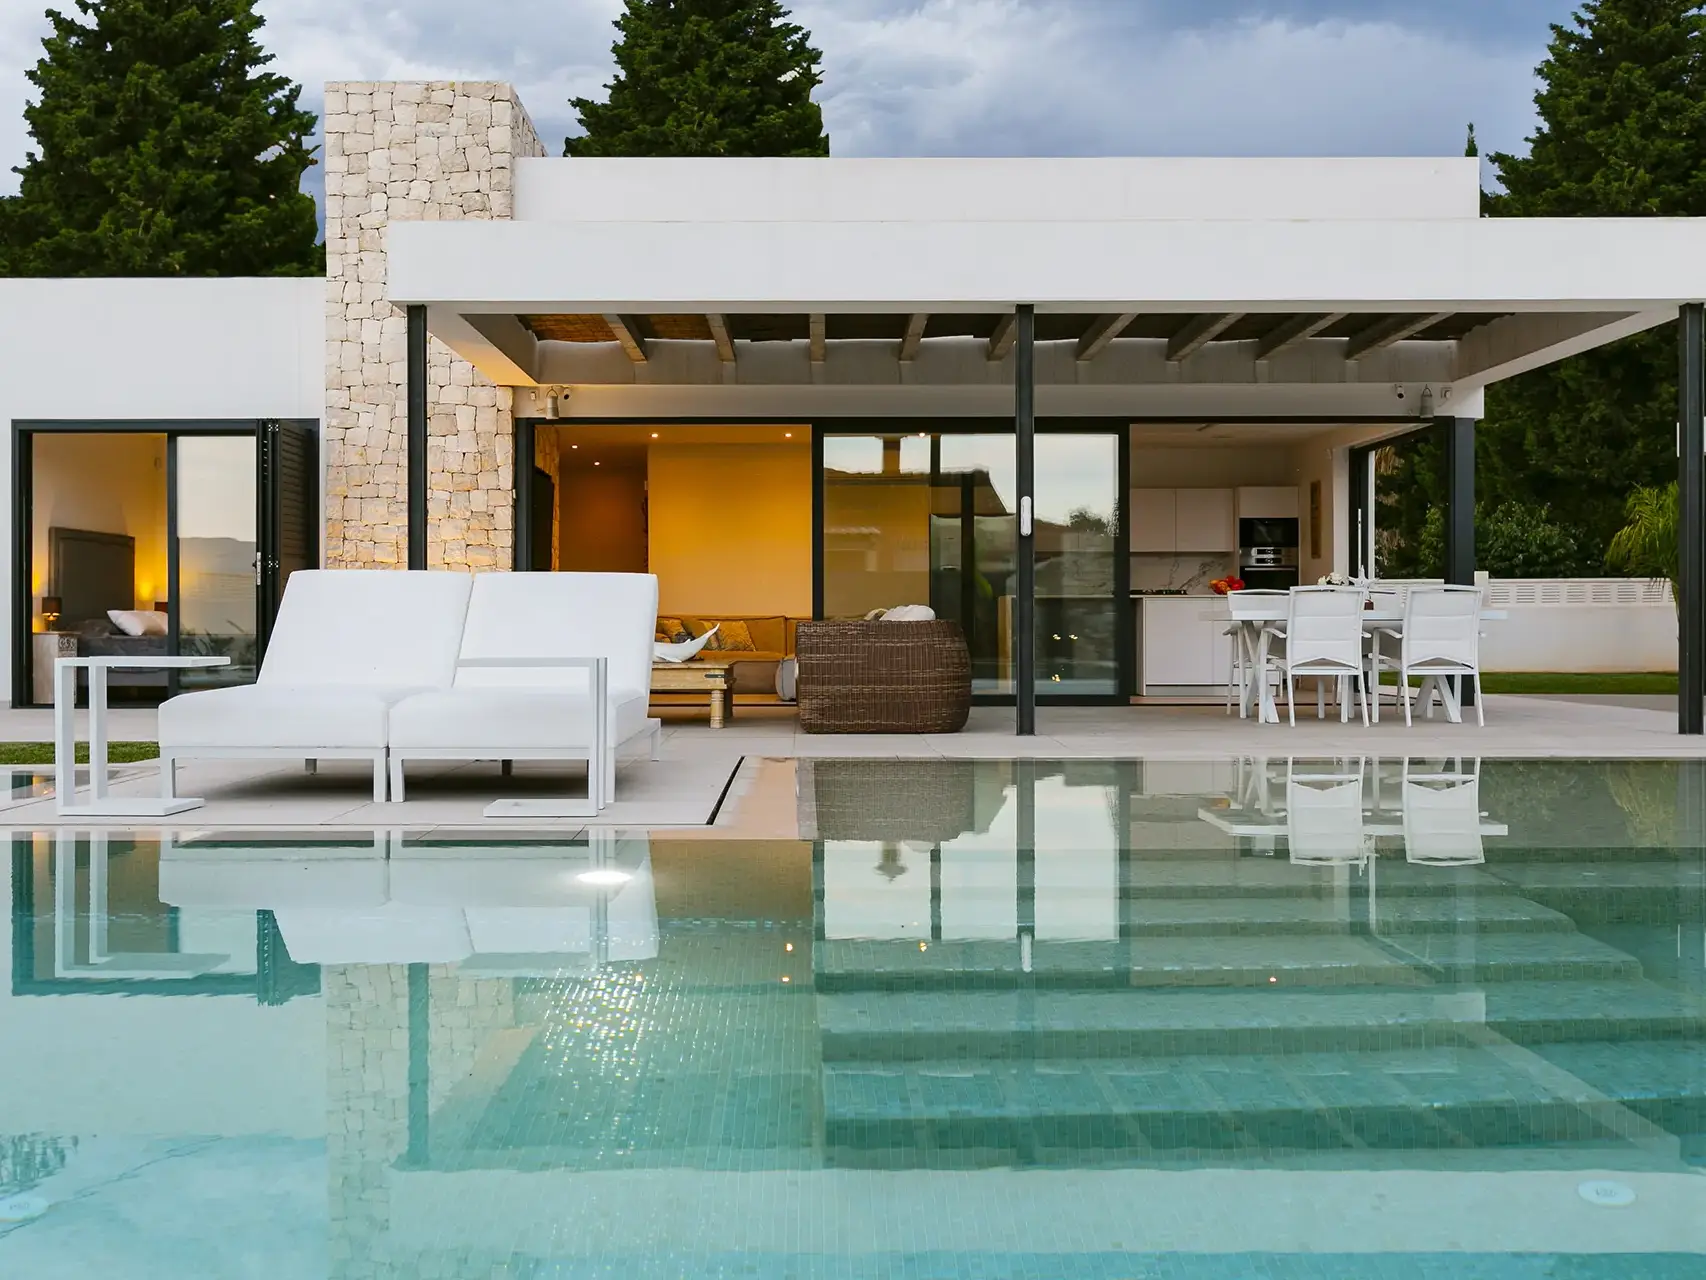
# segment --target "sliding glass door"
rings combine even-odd
[[[971,652],[974,694],[1009,699],[1014,693],[1015,554],[1017,501],[1014,436],[1010,433],[930,430],[841,432],[826,427],[822,440],[820,560],[822,617],[853,617],[904,603],[928,603],[938,616],[959,621]],[[1123,528],[1120,435],[1110,432],[1045,432],[1036,441],[1037,693],[1048,699],[1116,700],[1124,691],[1122,654],[1130,647],[1121,630]]]
[[[230,666],[180,672],[180,688],[187,689],[253,682],[258,669],[259,549],[257,439],[256,435],[187,437],[176,441],[174,475],[176,529],[171,544],[176,591],[172,592],[170,617],[176,652],[187,655],[229,656]]]

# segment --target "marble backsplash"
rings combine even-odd
[[[1137,553],[1130,557],[1131,570],[1130,585],[1133,592],[1175,591],[1196,594],[1210,594],[1209,582],[1232,573],[1236,558],[1229,553],[1205,554],[1176,554]]]

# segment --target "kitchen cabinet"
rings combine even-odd
[[[1296,519],[1299,515],[1299,500],[1298,489],[1294,486],[1280,487],[1241,487],[1236,490],[1237,518],[1242,519]]]
[[[1177,689],[1195,690],[1204,689],[1223,690],[1228,677],[1232,639],[1224,634],[1228,623],[1203,617],[1217,609],[1218,596],[1145,596],[1138,600],[1139,665],[1139,693]]]
[[[1176,551],[1188,553],[1231,552],[1236,549],[1236,531],[1234,515],[1234,491],[1230,489],[1181,489],[1175,491],[1175,529]]]
[[[1234,490],[1209,488],[1146,488],[1131,491],[1131,552],[1136,553],[1207,553],[1230,552],[1236,549]]]
[[[1130,523],[1130,550],[1134,553],[1172,553],[1176,551],[1176,491],[1171,489],[1143,489],[1132,492]]]

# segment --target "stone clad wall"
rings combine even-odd
[[[449,82],[401,83],[341,82],[328,84],[324,103],[327,255],[326,562],[329,567],[405,566],[407,559],[407,492],[406,317],[386,299],[385,229],[392,220],[507,219],[513,214],[513,160],[546,153],[529,118],[508,84]],[[513,554],[513,442],[510,390],[493,385],[436,341],[429,339],[428,565],[434,568],[507,569]]]

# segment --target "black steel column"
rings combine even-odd
[[[1016,732],[1019,736],[1036,734],[1035,629],[1035,568],[1034,515],[1035,457],[1034,308],[1029,304],[1017,307],[1015,355],[1015,456],[1017,516],[1015,547],[1016,578],[1013,613],[1013,671],[1016,699]]]
[[[428,426],[427,403],[427,337],[426,308],[420,304],[406,307],[407,324],[407,567],[412,570],[427,569],[427,511],[428,499],[427,448]],[[524,531],[517,529],[514,536],[521,537]]]
[[[1703,731],[1703,699],[1706,695],[1706,348],[1706,313],[1700,303],[1690,303],[1680,308],[1678,406],[1679,428],[1679,550],[1677,591],[1679,699],[1679,733],[1699,736]]]
[[[1440,420],[1446,435],[1446,467],[1445,554],[1444,579],[1447,584],[1473,585],[1475,581],[1475,418],[1452,417]],[[1468,679],[1460,680],[1460,704],[1466,707],[1474,704],[1474,687]]]
[[[1470,418],[1446,418],[1439,420],[1446,434],[1447,497],[1445,515],[1445,552],[1444,581],[1449,584],[1473,585],[1475,580],[1475,420]]]

